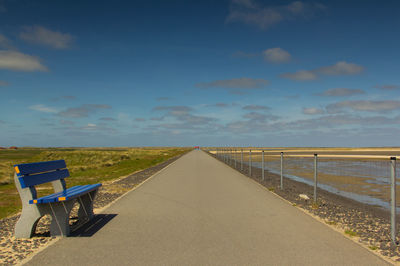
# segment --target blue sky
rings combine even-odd
[[[264,1],[258,0],[200,1],[95,1],[50,1],[2,0],[0,6],[0,146],[228,146],[400,146],[400,76],[398,64],[400,60],[400,15],[400,1]]]

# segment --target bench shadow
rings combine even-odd
[[[77,229],[71,232],[69,236],[70,237],[90,237],[94,235],[96,233],[115,217],[118,215],[116,214],[96,214],[92,219]]]

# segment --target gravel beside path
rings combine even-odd
[[[393,262],[400,263],[400,255],[399,238],[397,238],[397,245],[393,245],[390,238],[390,213],[386,210],[378,206],[367,205],[354,200],[343,197],[339,195],[318,189],[318,195],[317,204],[313,204],[313,187],[284,177],[284,189],[280,190],[280,176],[269,172],[265,170],[265,180],[262,182],[262,171],[260,168],[252,167],[252,174],[251,178],[275,193],[311,214],[317,217],[325,223],[334,227],[348,236],[351,237],[370,249],[375,251],[388,258]],[[236,170],[249,177],[249,169],[248,165],[243,165],[243,170],[240,169],[240,162]],[[306,201],[298,196],[305,193],[310,199]],[[400,232],[400,227],[398,223],[397,232]],[[235,169],[234,162],[231,167]],[[210,154],[211,156],[216,157],[215,155]]]
[[[49,227],[50,225],[50,216],[44,216],[39,222],[34,237],[30,239],[16,239],[13,235],[13,231],[16,223],[19,218],[20,214],[16,214],[16,215],[0,220],[0,265],[13,265],[17,264],[29,256],[50,244],[57,237],[50,237]],[[94,212],[95,212],[109,204],[144,181],[145,180],[182,156],[180,155],[166,161],[157,165],[110,182],[104,182],[97,195],[94,204]],[[70,225],[72,225],[77,222],[76,220],[77,208],[74,208],[71,213]]]

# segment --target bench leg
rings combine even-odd
[[[69,221],[69,215],[74,203],[74,199],[69,201],[61,202],[49,203],[50,215],[51,213],[52,219],[50,227],[50,232],[51,236],[57,236],[59,235],[64,236],[68,236],[70,232]]]
[[[97,190],[90,192],[89,193],[79,197],[78,202],[79,200],[80,207],[78,212],[78,216],[79,222],[83,222],[83,221],[92,219],[94,214],[93,211],[93,202],[97,192]]]
[[[15,229],[15,237],[18,238],[31,238],[36,230],[36,226],[41,216],[38,210],[34,208],[36,206],[32,206],[32,208],[27,208],[23,209],[22,213],[19,219],[16,224]]]

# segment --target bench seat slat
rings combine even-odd
[[[44,196],[35,200],[37,201],[35,203],[34,200],[30,200],[29,202],[30,204],[37,203],[42,203],[55,202],[55,199],[59,197],[61,197],[67,192],[64,191],[67,191],[69,193],[71,193],[81,188],[83,186],[79,185],[67,189],[67,190]]]
[[[63,169],[67,167],[66,166],[65,160],[54,160],[56,161],[51,161],[32,163],[14,165],[14,167],[18,167],[20,173],[18,174],[22,175],[26,175],[29,174],[46,172],[59,169]]]
[[[39,198],[35,200],[30,200],[29,203],[32,204],[50,203],[54,202],[63,201],[69,200],[90,192],[97,189],[97,188],[101,186],[101,184],[92,184],[94,185],[89,185],[77,186],[69,188],[64,191],[56,193]],[[59,199],[62,198],[66,198],[62,200]]]
[[[69,173],[67,169],[63,169],[63,170],[49,172],[35,175],[21,176],[18,178],[20,182],[22,188],[24,188],[41,184],[69,177]]]

